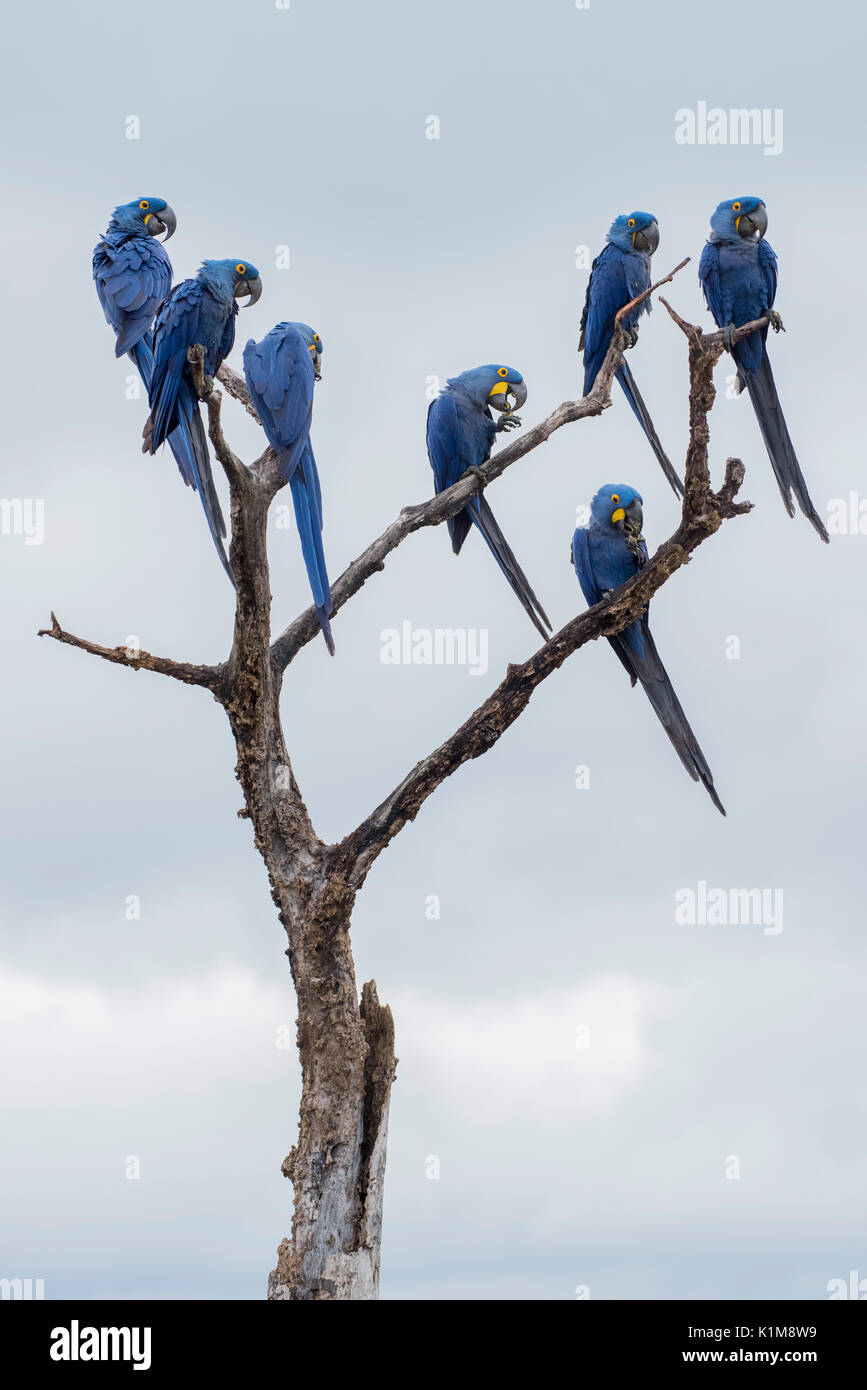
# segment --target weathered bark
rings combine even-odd
[[[374,1299],[378,1290],[381,1211],[389,1098],[394,1071],[393,1026],[389,1009],[380,1007],[374,981],[365,986],[359,1005],[348,927],[356,893],[332,867],[327,847],[317,838],[298,787],[284,741],[279,708],[282,672],[270,659],[270,589],[266,526],[270,504],[282,481],[269,450],[251,470],[229,468],[232,512],[231,563],[238,587],[234,643],[220,693],[237,745],[236,773],[244,795],[244,813],[252,821],[255,844],[265,862],[275,903],[289,942],[287,951],[298,1001],[297,1037],[302,1074],[299,1138],[281,1168],[295,1188],[293,1235],[279,1246],[277,1267],[267,1281],[269,1299]],[[223,449],[218,407],[210,397],[211,437],[220,453]]]
[[[209,690],[225,709],[237,746],[236,774],[245,800],[239,815],[249,818],[288,941],[287,953],[298,1000],[297,1037],[303,1081],[298,1139],[281,1168],[295,1186],[292,1237],[281,1241],[267,1296],[275,1300],[369,1299],[377,1297],[389,1102],[395,1072],[394,1029],[390,1010],[379,1003],[374,981],[364,984],[359,1001],[349,934],[354,899],[375,859],[445,778],[493,745],[522,713],[537,686],[587,641],[619,632],[643,612],[651,596],[724,521],[751,509],[736,499],[745,472],[739,460],[729,459],[720,491],[712,491],[708,461],[708,414],[714,399],[712,369],[722,350],[722,334],[704,336],[669,310],[689,339],[690,434],[681,525],[636,577],[572,620],[525,662],[508,668],[503,681],[453,735],[417,765],[359,826],[336,845],[326,845],[316,834],[292,769],[280,719],[280,694],[285,672],[297,651],[319,631],[314,609],[307,609],[272,643],[267,532],[269,506],[284,483],[270,448],[247,468],[232,452],[222,434],[219,393],[204,379],[201,358],[192,348],[189,357],[200,396],[208,407],[210,439],[230,484],[232,532],[230,559],[238,593],[232,650],[224,664],[197,666],[122,648],[107,648],[65,632],[52,612],[52,626],[41,634],[119,665],[154,671]],[[336,612],[383,564],[395,547],[421,526],[439,525],[511,465],[565,424],[598,413],[610,404],[610,389],[624,343],[619,326],[590,397],[566,403],[476,471],[428,502],[405,510],[336,582],[331,595]],[[218,373],[225,389],[256,417],[242,379],[225,366]],[[736,338],[764,325],[761,321],[737,330]]]

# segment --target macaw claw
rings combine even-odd
[[[520,427],[522,422],[520,417],[514,414],[506,413],[499,420],[496,425],[497,432],[506,432],[511,429]]]
[[[472,465],[465,469],[462,476],[475,475],[480,481],[483,488],[487,481],[486,476],[482,468],[476,465]]]
[[[735,325],[730,323],[721,330],[725,347],[729,352],[732,352],[735,344]]]
[[[770,320],[770,326],[776,334],[785,330],[783,322],[779,313],[774,310],[770,310],[768,316]]]

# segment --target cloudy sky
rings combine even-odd
[[[4,174],[3,497],[45,503],[41,545],[4,523],[2,888],[0,1277],[44,1278],[46,1296],[259,1298],[290,1219],[291,1189],[279,1168],[295,1137],[299,1083],[294,1053],[277,1045],[296,1015],[283,937],[240,804],[227,721],[207,693],[110,666],[34,636],[54,608],[65,627],[111,646],[135,635],[147,649],[193,661],[220,661],[229,648],[233,607],[196,498],[183,488],[170,456],[140,456],[143,401],[131,400],[90,280],[90,251],[114,204],[147,195],[168,198],[180,219],[170,250],[179,279],[206,257],[242,257],[261,268],[264,296],[239,319],[239,344],[285,317],[312,322],[326,343],[313,430],[326,504],[326,553],[334,577],[399,511],[432,491],[423,435],[430,383],[485,361],[508,362],[526,375],[526,425],[578,393],[577,319],[592,256],[615,214],[641,207],[660,218],[659,273],[693,256],[668,293],[681,314],[707,324],[695,272],[711,211],[721,198],[756,193],[767,201],[787,332],[771,344],[778,385],[818,511],[851,504],[856,523],[825,548],[803,518],[787,520],[747,400],[727,399],[723,361],[711,434],[714,477],[730,452],[744,458],[752,515],[729,523],[654,600],[655,638],[713,770],[728,818],[686,776],[652,713],[604,643],[583,650],[541,688],[519,722],[485,758],[460,770],[379,860],[357,903],[352,934],[359,981],[373,977],[395,1015],[400,1066],[392,1102],[381,1287],[384,1298],[825,1297],[828,1280],[867,1270],[863,1193],[865,1147],[863,894],[865,602],[863,360],[847,246],[864,215],[860,47],[841,41],[851,9],[842,3],[637,4],[635,0],[482,0],[409,5],[393,0],[124,5],[95,1],[15,11],[6,48]],[[470,712],[537,637],[477,536],[455,560],[443,527],[416,534],[335,620],[336,660],[315,642],[295,662],[283,696],[287,743],[319,834],[339,838]],[[556,627],[584,607],[567,555],[577,511],[604,481],[640,488],[651,549],[677,526],[677,505],[622,397],[602,418],[569,426],[497,481],[488,498]],[[687,435],[685,342],[660,308],[645,324],[631,364],[672,459],[682,460]],[[490,668],[383,665],[381,633],[404,624],[486,630]],[[679,922],[676,894],[697,887],[782,892],[774,925]],[[766,109],[776,137],[771,145],[679,144],[677,111]],[[271,527],[275,625],[309,602],[296,536]],[[259,452],[256,427],[230,402],[223,421],[238,453]]]

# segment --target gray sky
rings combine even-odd
[[[275,1047],[276,1030],[296,1017],[284,941],[240,804],[227,721],[209,696],[34,639],[53,607],[66,627],[111,646],[135,633],[147,649],[195,661],[221,660],[231,639],[232,601],[196,498],[183,488],[170,455],[140,456],[143,401],[130,401],[90,279],[90,250],[116,202],[165,196],[180,218],[170,250],[178,279],[207,256],[248,258],[263,272],[264,296],[238,323],[239,347],[285,317],[312,322],[326,345],[313,429],[326,506],[326,553],[333,578],[405,504],[431,494],[424,440],[426,382],[491,360],[516,366],[528,380],[527,425],[578,392],[577,321],[587,282],[575,248],[597,252],[616,213],[647,208],[660,218],[659,274],[692,255],[668,293],[681,314],[706,324],[695,272],[711,211],[722,197],[756,193],[767,201],[786,332],[771,347],[779,390],[818,511],[863,492],[863,342],[847,328],[859,293],[845,248],[864,215],[860,50],[850,5],[632,3],[365,3],[119,6],[105,2],[15,11],[0,94],[12,138],[4,142],[4,496],[45,500],[44,543],[2,534],[5,748],[0,1029],[4,1057],[0,1277],[44,1277],[47,1296],[259,1297],[290,1218],[291,1188],[278,1170],[295,1137],[298,1085],[294,1052]],[[752,515],[728,524],[654,600],[655,637],[730,814],[724,821],[685,774],[647,704],[603,643],[582,651],[540,689],[522,719],[485,758],[459,771],[379,860],[355,908],[353,938],[359,981],[373,977],[395,1013],[400,1066],[392,1100],[382,1273],[383,1297],[611,1298],[824,1296],[829,1279],[867,1272],[863,1207],[863,1031],[864,535],[840,535],[824,548],[803,518],[787,521],[748,401],[726,399],[724,362],[711,426],[714,477],[729,452],[744,458]],[[413,536],[335,621],[336,660],[317,641],[293,665],[283,701],[287,741],[318,832],[342,836],[536,644],[533,630],[477,536],[456,561],[443,527]],[[651,549],[676,528],[677,505],[622,397],[603,418],[569,426],[498,481],[488,498],[556,627],[584,607],[567,555],[577,509],[607,480],[640,488]],[[631,365],[671,457],[681,462],[687,434],[685,342],[660,307],[644,325]],[[487,629],[490,670],[382,664],[380,633],[402,625]],[[783,111],[782,149],[677,144],[675,112],[698,105]],[[783,929],[676,922],[675,895],[702,882],[723,889],[783,890]],[[272,527],[274,622],[281,625],[309,602],[296,534]],[[255,427],[229,402],[224,425],[239,453],[259,451]]]

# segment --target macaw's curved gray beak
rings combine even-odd
[[[659,225],[654,219],[644,228],[634,233],[633,244],[636,250],[652,255],[659,246]]]
[[[523,381],[516,383],[510,383],[507,395],[511,394],[514,398],[513,402],[509,405],[509,412],[511,413],[520,409],[526,401],[528,392],[526,383]]]
[[[250,307],[258,301],[262,293],[262,284],[260,276],[256,276],[250,279],[244,279],[239,282],[234,291],[235,298],[239,299],[246,295],[250,295],[244,307]]]
[[[166,242],[173,235],[177,227],[177,217],[171,206],[167,205],[160,213],[149,213],[145,219],[145,225],[150,235],[159,236],[166,232],[165,238]]]
[[[636,534],[640,534],[643,524],[643,510],[641,505],[638,500],[634,498],[629,504],[625,510],[626,520],[630,527]]]
[[[321,353],[315,350],[312,354],[315,380],[320,381],[322,376],[321,367]]]
[[[163,225],[166,234],[164,239],[167,241],[175,232],[177,228],[177,217],[173,209],[168,204],[158,216]]]
[[[749,239],[757,235],[757,239],[762,239],[767,231],[768,223],[768,216],[766,207],[764,203],[759,203],[755,210],[747,214],[742,214],[738,220],[737,227],[740,237]]]

